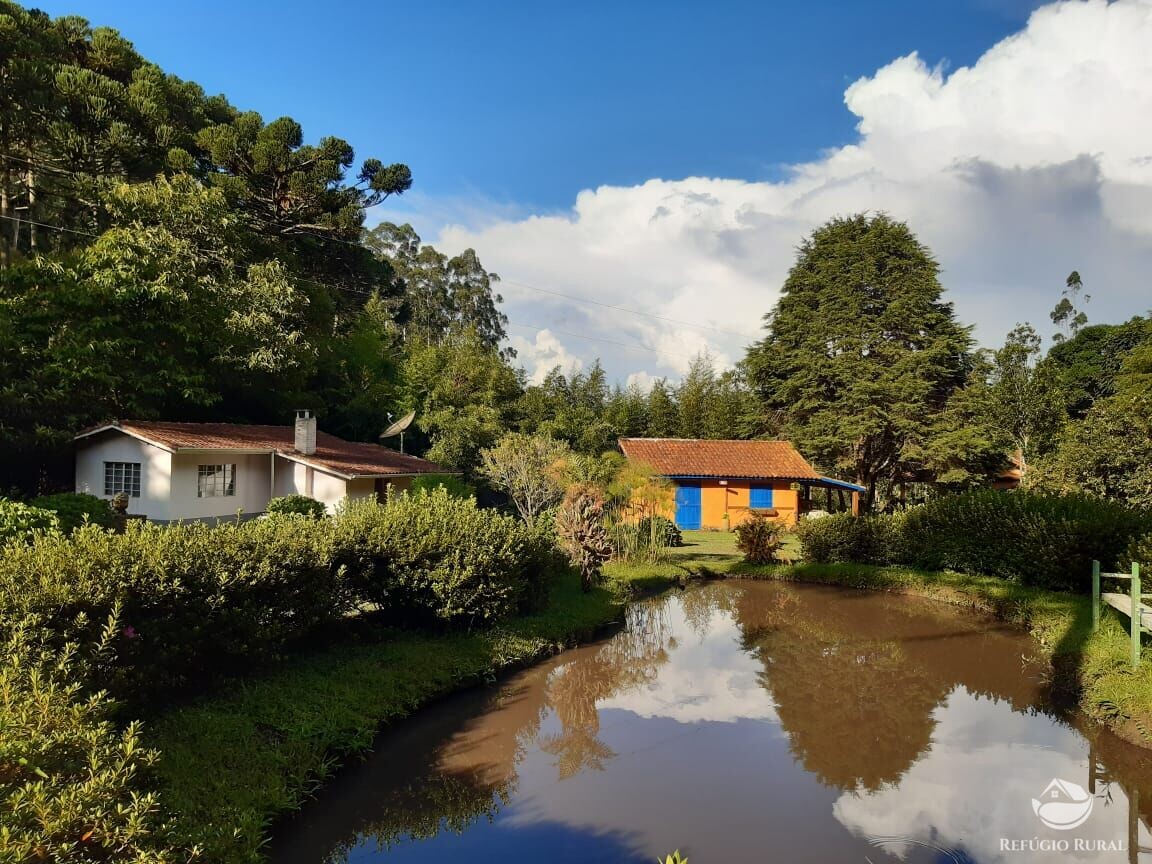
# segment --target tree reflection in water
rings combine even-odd
[[[547,686],[547,706],[553,710],[561,728],[559,734],[539,736],[537,743],[541,749],[555,757],[560,779],[565,779],[585,769],[603,770],[605,763],[617,755],[599,739],[600,721],[598,702],[654,682],[659,666],[667,662],[670,650],[675,647],[668,622],[668,601],[634,605],[628,609],[625,629],[590,655],[560,666],[549,679]]]
[[[450,729],[431,731],[417,742],[400,742],[394,771],[388,771],[389,782],[379,783],[379,773],[365,772],[365,781],[359,789],[354,767],[335,786],[343,785],[343,796],[334,791],[309,807],[315,822],[330,822],[332,830],[323,840],[324,851],[286,842],[272,860],[347,862],[352,851],[369,843],[382,850],[413,840],[429,839],[445,831],[461,833],[481,820],[493,821],[515,793],[518,780],[516,768],[527,746],[534,746],[554,757],[559,780],[586,770],[600,770],[616,755],[600,738],[599,701],[654,682],[659,667],[667,662],[674,643],[668,618],[669,598],[630,606],[623,631],[599,645],[578,649],[519,675],[485,701],[469,700],[458,714],[449,715]],[[546,718],[559,724],[559,732],[544,734],[541,730]],[[381,748],[372,761],[389,759],[390,752]],[[369,812],[356,812],[370,800]]]
[[[856,800],[900,804],[917,788],[911,768],[924,760],[937,736],[945,752],[963,760],[989,741],[969,742],[944,726],[950,696],[961,687],[973,699],[1005,706],[1018,714],[1050,713],[1043,663],[1027,656],[1029,643],[1018,632],[932,602],[821,587],[729,582],[695,586],[671,596],[631,605],[623,630],[601,644],[577,649],[513,677],[498,689],[454,698],[383,737],[373,765],[348,770],[309,807],[308,842],[293,841],[290,831],[272,857],[277,864],[347,860],[351,851],[373,841],[380,847],[467,830],[481,820],[494,821],[509,802],[540,796],[540,783],[563,782],[583,773],[602,774],[611,785],[616,754],[605,738],[604,720],[634,727],[614,742],[642,740],[653,717],[653,729],[711,726],[710,752],[727,753],[717,742],[727,735],[741,738],[731,745],[745,766],[769,772],[793,760],[822,784]],[[1112,738],[1093,730],[1079,729],[1094,744],[1093,784],[1120,783],[1136,817],[1146,817],[1152,798],[1152,753],[1137,760]],[[546,809],[503,824],[562,832],[570,843],[579,823],[539,822]],[[778,723],[786,738],[776,751],[746,723]],[[533,753],[532,789],[519,793],[520,771]],[[843,824],[864,826],[874,811],[859,806]],[[723,784],[704,761],[695,761],[701,782]],[[678,744],[682,763],[692,764],[691,753]],[[755,740],[760,750],[742,750],[747,740]],[[624,770],[645,770],[639,760]],[[934,828],[948,814],[934,813]],[[476,841],[482,851],[495,839]],[[689,650],[696,639],[704,649]]]

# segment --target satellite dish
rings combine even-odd
[[[403,453],[403,432],[410,426],[414,419],[415,415],[415,411],[411,411],[400,419],[392,423],[378,436],[382,439],[398,435],[400,436],[400,452]],[[393,416],[389,413],[389,420]]]

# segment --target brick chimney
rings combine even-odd
[[[316,419],[308,409],[296,409],[294,446],[296,451],[304,455],[312,455],[316,449],[317,425]]]

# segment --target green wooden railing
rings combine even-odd
[[[1141,630],[1152,631],[1143,625],[1143,615],[1147,608],[1143,604],[1143,598],[1152,596],[1141,592],[1140,564],[1133,562],[1130,573],[1101,572],[1100,561],[1093,561],[1092,572],[1092,617],[1093,631],[1097,630],[1099,626],[1102,601],[1128,616],[1130,621],[1131,662],[1134,668],[1139,665],[1141,657]],[[1101,584],[1103,579],[1120,580],[1130,580],[1128,596],[1120,594],[1101,593]]]

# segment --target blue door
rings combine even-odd
[[[675,523],[680,529],[689,530],[697,530],[701,528],[701,488],[699,484],[679,482],[676,489],[676,500]]]

